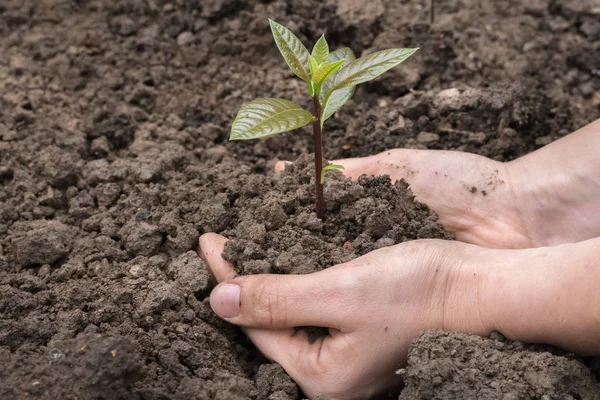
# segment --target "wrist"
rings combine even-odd
[[[600,344],[596,339],[600,333],[600,296],[596,287],[600,281],[600,239],[593,239],[584,242],[551,247],[521,250],[491,250],[482,261],[484,267],[480,284],[480,308],[485,311],[483,323],[488,331],[499,331],[510,339],[528,342],[552,344],[582,354],[599,354]]]
[[[523,230],[530,239],[532,247],[550,246],[567,242],[569,240],[563,240],[559,236],[566,236],[564,230],[558,231],[554,228],[557,222],[566,218],[564,214],[573,210],[568,207],[563,194],[567,189],[569,177],[565,175],[565,171],[560,169],[550,173],[544,169],[544,165],[537,165],[535,157],[524,157],[505,164],[510,186],[514,201],[514,210],[517,215]]]
[[[597,172],[600,168],[600,158],[597,151],[600,135],[600,119],[576,132],[523,157],[505,164],[507,176],[514,200],[514,208],[534,246],[551,246],[564,243],[572,243],[600,236],[600,176]]]
[[[460,260],[450,267],[449,278],[445,285],[444,310],[442,321],[442,330],[482,335],[487,337],[493,330],[492,325],[488,320],[489,314],[482,299],[488,278],[488,269],[485,263],[489,254],[498,251],[466,243],[456,242],[455,253],[451,259]]]

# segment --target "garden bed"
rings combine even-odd
[[[400,241],[432,237],[451,239],[426,205],[416,203],[405,183],[378,178],[351,183],[338,172],[329,172],[326,191],[330,213],[325,223],[313,218],[306,151],[312,148],[310,128],[259,141],[227,142],[232,119],[243,102],[259,97],[282,97],[311,109],[303,86],[290,73],[273,43],[267,16],[283,23],[308,44],[325,31],[332,48],[348,45],[358,53],[392,47],[420,47],[420,51],[388,74],[357,89],[352,101],[325,124],[324,147],[326,159],[369,155],[394,148],[466,150],[504,162],[522,156],[600,117],[600,12],[595,1],[454,0],[439,2],[435,24],[429,25],[426,1],[368,0],[301,0],[91,1],[28,0],[0,5],[0,365],[0,398],[87,399],[298,399],[303,395],[282,369],[263,358],[239,329],[219,320],[210,309],[207,298],[214,284],[205,263],[195,254],[199,234],[215,231],[233,239],[226,252],[240,272],[311,272]],[[489,338],[426,331],[411,347],[402,399],[497,398],[600,398],[597,360],[580,358],[553,348],[511,342],[498,335]],[[281,175],[273,172],[274,162],[283,159],[299,162]]]

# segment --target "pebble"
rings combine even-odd
[[[189,31],[185,31],[178,35],[177,39],[177,43],[179,46],[183,46],[193,42],[195,39],[194,35],[190,32]]]
[[[531,41],[525,43],[522,48],[523,52],[528,52],[533,50],[539,47],[539,43],[535,41]]]
[[[554,140],[549,136],[544,136],[536,138],[535,144],[538,146],[544,146],[552,142]]]
[[[588,19],[581,24],[579,28],[580,31],[587,36],[588,39],[592,40],[596,40],[600,38],[600,22],[592,19]]]
[[[439,140],[439,136],[438,134],[422,131],[417,135],[416,140],[421,143],[427,143],[434,142]]]
[[[116,16],[111,22],[111,29],[113,32],[122,36],[128,36],[133,35],[136,31],[136,27],[135,22],[131,19],[125,16]]]
[[[91,152],[97,155],[105,156],[106,155],[110,152],[110,146],[108,140],[105,136],[100,136],[92,141],[90,147]]]
[[[474,133],[469,133],[468,138],[470,142],[478,144],[483,144],[485,141],[487,137],[485,133],[481,132],[478,132]]]

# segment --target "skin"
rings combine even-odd
[[[334,162],[345,165],[348,176],[355,177],[360,173],[389,174],[394,179],[405,178],[420,201],[426,202],[436,211],[447,228],[456,232],[460,241],[418,240],[380,249],[350,262],[308,275],[260,275],[236,277],[233,267],[220,256],[227,239],[215,234],[205,234],[200,239],[199,253],[208,264],[219,284],[210,295],[211,306],[220,317],[241,327],[264,354],[282,366],[310,398],[323,394],[342,400],[369,398],[401,383],[394,371],[406,363],[408,344],[424,329],[438,329],[484,335],[498,330],[511,339],[552,344],[580,354],[600,355],[600,237],[600,177],[600,156],[596,155],[600,142],[600,120],[515,162],[503,164],[466,153],[404,150],[395,150],[371,157]],[[306,325],[328,327],[330,334],[310,345],[304,332],[292,328]],[[469,191],[473,187],[490,189],[486,196]]]

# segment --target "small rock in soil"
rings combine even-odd
[[[186,31],[178,35],[177,40],[177,44],[180,46],[184,46],[190,43],[194,42],[195,39],[193,33]]]
[[[439,140],[439,135],[434,133],[426,132],[421,132],[417,135],[416,140],[421,143],[426,143],[435,142]]]

